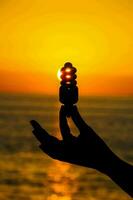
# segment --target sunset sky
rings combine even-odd
[[[78,84],[80,89],[80,93],[86,95],[133,95],[133,28],[132,24],[133,20],[133,0],[81,0],[68,0],[66,1],[58,0],[3,0],[0,3],[0,92],[15,92],[32,93],[57,94],[59,85],[59,81],[57,78],[57,71],[65,62],[70,61],[78,70]]]

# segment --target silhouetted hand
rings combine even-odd
[[[54,137],[50,135],[35,121],[31,121],[31,123],[34,128],[33,132],[36,137],[40,142],[41,143],[40,148],[47,154],[51,157],[55,159],[83,166],[85,166],[93,168],[100,170],[105,164],[106,158],[107,160],[110,152],[110,150],[109,149],[100,137],[84,122],[79,113],[76,106],[73,107],[71,111],[71,117],[75,124],[79,130],[80,133],[78,137],[73,136],[70,131],[70,129],[67,122],[67,112],[64,105],[63,107],[62,105],[60,112],[60,128],[63,139],[62,141],[61,141]]]
[[[76,106],[73,106],[70,114],[73,121],[79,130],[80,133],[78,137],[73,136],[68,125],[67,120],[67,111],[65,107],[66,106],[62,106],[60,112],[59,120],[60,122],[60,128],[63,140],[60,140],[48,134],[36,121],[32,120],[31,123],[34,129],[33,133],[40,143],[41,143],[40,148],[47,154],[54,159],[66,162],[96,169],[101,172],[107,174],[113,180],[121,187],[131,195],[132,195],[132,187],[128,189],[128,185],[123,184],[122,179],[119,175],[119,164],[122,168],[121,174],[127,169],[131,170],[130,166],[126,163],[122,161],[114,154],[100,137],[95,133],[93,129],[86,124],[80,115]],[[125,180],[128,182],[131,180]],[[125,179],[125,177],[122,178]]]

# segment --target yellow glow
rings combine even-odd
[[[69,79],[71,78],[71,75],[66,75],[66,78]]]
[[[65,70],[66,72],[70,72],[72,70],[70,68],[66,68]]]
[[[107,95],[117,94],[118,95],[133,94],[133,47],[132,42],[133,28],[132,24],[133,18],[133,1],[117,0],[106,1],[102,0],[97,1],[87,0],[80,1],[78,0],[68,0],[67,4],[61,0],[53,0],[49,1],[43,0],[28,0],[19,1],[12,0],[8,1],[2,1],[0,8],[0,87],[0,91],[21,92],[30,92],[56,94],[58,93],[58,86],[57,76],[58,66],[63,66],[65,62],[70,62],[78,69],[78,84],[80,87],[80,94]]]
[[[66,84],[70,84],[72,83],[68,81],[67,83],[66,81]]]

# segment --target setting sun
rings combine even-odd
[[[0,200],[83,200],[87,199],[92,200],[125,200],[128,198],[113,181],[109,182],[104,174],[100,173],[95,170],[82,167],[80,165],[97,168],[94,164],[101,162],[103,168],[107,167],[106,164],[113,164],[103,155],[100,160],[101,151],[94,151],[104,148],[106,142],[115,153],[121,157],[118,161],[124,167],[126,163],[121,160],[122,157],[127,161],[133,163],[132,137],[133,127],[133,8],[133,0],[69,0],[65,1],[61,0],[0,0],[0,129],[1,127],[0,136],[1,141],[0,152],[0,168],[1,172],[0,183]],[[126,185],[120,183],[125,176],[127,182],[126,170],[119,170],[124,173],[119,182],[123,188],[128,189]],[[45,152],[44,156],[38,148],[38,145]],[[115,172],[115,168],[110,165],[110,170]],[[100,145],[96,150],[95,145],[98,144],[97,138]],[[65,159],[72,164],[61,162]],[[113,153],[111,157],[118,157]],[[79,164],[79,166],[73,165],[72,163]],[[118,166],[116,166],[116,172],[118,172]],[[38,141],[32,136],[35,135]],[[101,137],[105,142],[102,142]]]
[[[61,79],[61,77],[62,73],[60,69],[59,69],[57,73],[57,77],[60,81]]]
[[[130,1],[117,1],[119,0],[106,1],[102,0],[98,1],[72,1],[68,0],[67,4],[60,0],[54,1],[37,0],[33,1],[14,1],[12,0],[7,3],[3,3],[0,9],[0,19],[1,23],[0,40],[0,91],[10,92],[43,93],[57,94],[57,76],[60,81],[60,74],[59,67],[69,60],[78,70],[78,80],[80,87],[80,93],[84,95],[133,95],[133,45],[131,45],[132,41],[133,29],[131,25],[133,18],[133,3]],[[9,85],[8,77],[10,81]],[[56,75],[58,70],[58,75]]]

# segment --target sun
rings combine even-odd
[[[57,73],[57,76],[60,81],[61,79],[61,77],[62,73],[60,69],[59,69]]]

